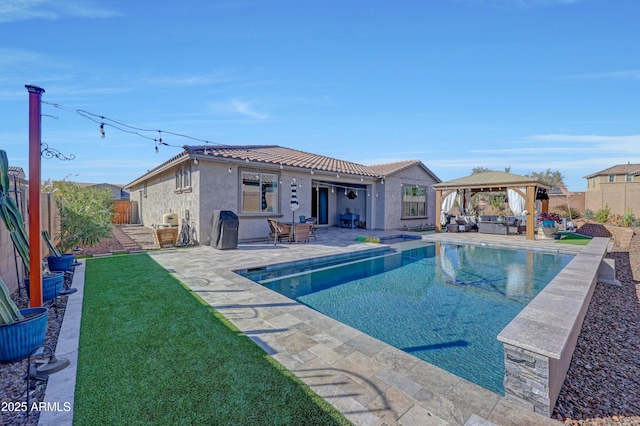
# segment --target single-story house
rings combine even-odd
[[[614,166],[588,175],[584,177],[587,181],[587,187],[585,195],[585,208],[595,212],[608,206],[610,209],[610,213],[624,215],[627,209],[631,209],[635,216],[640,215],[640,164],[628,163]]]
[[[111,193],[113,200],[117,201],[124,200],[129,200],[129,193],[124,189],[123,185],[114,184],[108,183],[75,183],[79,186],[84,187],[89,187],[97,189],[97,190],[108,189]]]
[[[441,180],[419,160],[412,160],[369,166],[274,145],[255,145],[243,146],[205,145],[201,146],[184,146],[183,151],[126,185],[132,201],[138,203],[139,222],[149,227],[163,223],[163,216],[168,213],[178,214],[178,220],[191,226],[201,244],[208,244],[211,233],[211,218],[214,210],[230,210],[239,216],[239,241],[265,239],[269,231],[267,217],[287,222],[298,221],[300,216],[315,217],[319,226],[349,226],[381,230],[408,229],[435,225],[435,192],[431,186]],[[294,211],[291,207],[292,192],[296,193],[299,208]]]

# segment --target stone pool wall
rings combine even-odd
[[[565,378],[592,295],[600,275],[610,272],[611,268],[604,260],[609,243],[609,238],[594,238],[502,331],[498,336],[498,340],[504,343],[505,375],[504,383],[506,399],[516,402],[538,413],[550,416]],[[607,281],[612,278],[606,275]]]

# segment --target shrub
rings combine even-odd
[[[111,236],[113,211],[112,196],[108,189],[99,190],[91,187],[80,187],[70,182],[63,181],[58,183],[55,201],[59,211],[60,221],[60,249],[64,252],[68,252],[79,245],[95,245],[103,238]]]
[[[632,226],[634,226],[633,223],[638,221],[635,219],[632,209],[628,208],[627,207],[625,214],[622,216],[621,221],[621,226],[627,227]]]
[[[622,223],[622,218],[624,218],[620,215],[612,213],[612,214],[609,215],[608,220],[609,223],[614,225],[617,226],[623,226]]]
[[[599,223],[606,223],[609,219],[610,213],[610,209],[608,205],[603,208],[599,210],[595,213],[595,220]]]
[[[565,205],[561,205],[553,208],[552,212],[559,214],[560,216],[573,219],[578,218],[582,216],[579,211],[569,207],[569,206]]]
[[[595,217],[593,211],[589,209],[586,209],[584,213],[584,218],[589,220],[593,220]]]

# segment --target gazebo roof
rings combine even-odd
[[[434,184],[433,187],[437,189],[452,188],[460,188],[460,187],[476,189],[481,188],[493,188],[497,189],[511,187],[533,185],[542,188],[551,189],[551,186],[534,178],[505,172],[494,171],[478,173],[444,182]]]

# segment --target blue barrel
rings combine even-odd
[[[49,270],[54,271],[73,271],[74,254],[70,253],[68,254],[64,254],[60,257],[52,256],[51,255],[47,257],[47,261]]]
[[[20,361],[28,357],[32,351],[43,344],[45,339],[48,316],[48,309],[44,307],[21,309],[20,312],[25,318],[22,320],[7,324],[0,325],[0,363],[8,363]]]

